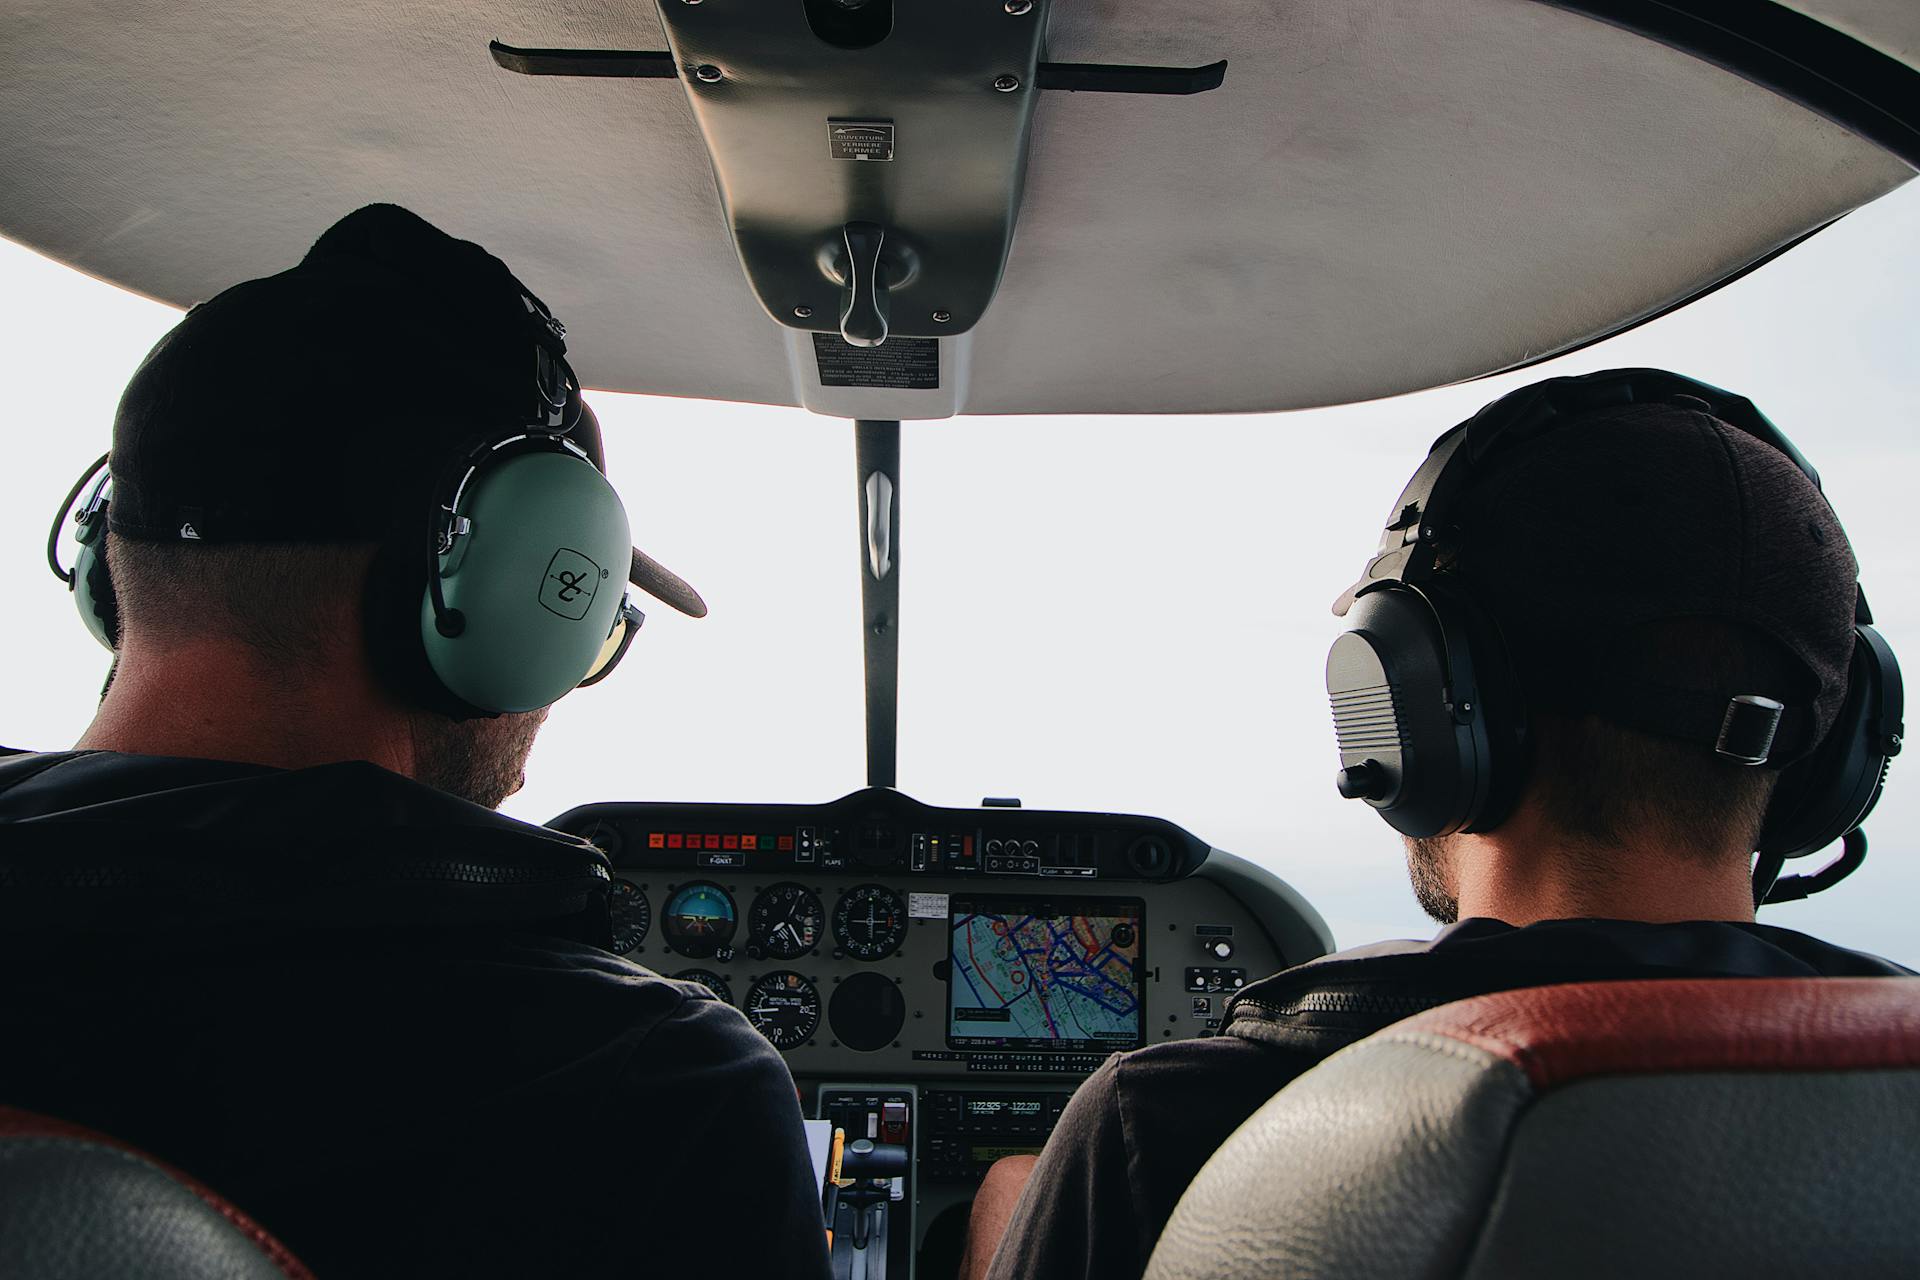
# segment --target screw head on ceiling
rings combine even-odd
[[[813,314],[813,310],[810,306],[800,305],[793,308],[793,314],[796,318],[803,319],[811,318]]]
[[[934,323],[944,324],[949,322],[952,318],[950,312],[945,310],[936,310],[932,312],[931,318]]]
[[[996,90],[1003,93],[1010,93],[1020,89],[1020,80],[1011,74],[998,76],[992,83],[992,87]]]
[[[1031,12],[1034,6],[1033,0],[1006,0],[1005,11],[1011,16],[1023,16]],[[689,0],[690,3],[698,3],[698,0]]]
[[[718,67],[710,64],[703,64],[692,69],[696,79],[704,83],[716,83],[723,79],[723,73]]]

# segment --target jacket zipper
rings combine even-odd
[[[1234,1005],[1235,1014],[1244,1009],[1252,1009],[1274,1017],[1290,1017],[1308,1013],[1341,1013],[1410,1016],[1445,1002],[1444,997],[1370,995],[1365,993],[1317,991],[1308,993],[1280,1005],[1254,999],[1242,999]]]

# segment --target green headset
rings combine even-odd
[[[625,591],[633,555],[627,514],[603,471],[598,426],[565,359],[535,343],[535,397],[519,423],[466,443],[437,483],[429,511],[400,522],[375,557],[367,594],[367,639],[377,672],[412,702],[458,719],[529,711],[550,705],[572,689],[604,679],[624,656],[644,618]],[[107,649],[118,650],[118,607],[104,552],[111,502],[110,458],[103,455],[70,491],[55,518],[46,549],[49,565],[73,593],[84,624]],[[78,549],[70,570],[58,561],[59,531],[70,510]],[[198,541],[199,533],[185,524],[180,537]]]

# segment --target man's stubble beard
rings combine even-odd
[[[537,734],[549,711],[544,709],[459,722],[427,713],[414,717],[415,780],[487,808],[495,808],[524,785],[526,763]]]
[[[1406,846],[1408,870],[1414,894],[1421,908],[1439,924],[1452,924],[1458,920],[1458,899],[1453,883],[1451,848],[1447,838],[1402,837]]]

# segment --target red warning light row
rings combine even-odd
[[[680,833],[653,832],[648,834],[647,841],[649,849],[668,849],[793,852],[796,839],[791,835]]]

